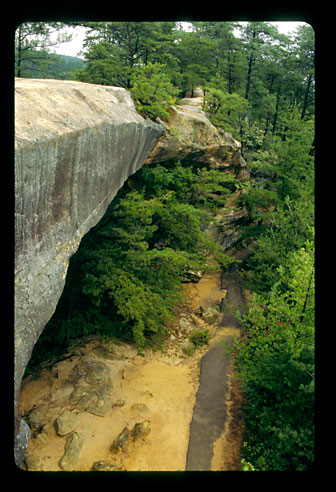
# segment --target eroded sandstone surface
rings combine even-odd
[[[83,235],[101,219],[110,203],[127,178],[140,168],[164,131],[161,125],[141,117],[135,110],[131,97],[125,89],[70,81],[29,79],[16,79],[15,86],[15,416],[15,430],[17,435],[20,423],[17,401],[22,377],[34,345],[54,311],[63,289],[70,256],[76,251]],[[23,460],[24,445],[16,444],[16,460],[19,464]],[[24,426],[21,430],[22,439],[26,438],[27,430]]]
[[[147,159],[145,164],[181,160],[206,165],[216,169],[223,168],[235,175],[239,181],[249,181],[250,173],[241,151],[241,143],[236,140],[228,133],[212,125],[203,109],[203,100],[201,88],[195,92],[197,97],[183,99],[169,109],[169,118],[167,122],[162,122],[166,129],[166,134],[161,138]]]

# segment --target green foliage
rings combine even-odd
[[[75,57],[63,55],[46,54],[46,59],[42,60],[40,52],[35,52],[31,51],[30,54],[31,58],[22,60],[21,66],[22,70],[22,76],[34,78],[51,78],[65,80],[70,80],[75,77],[75,72],[85,66],[85,63],[82,59]]]
[[[277,206],[275,210],[271,210],[261,215],[262,220],[265,221],[255,249],[244,267],[244,277],[249,288],[254,291],[266,294],[279,279],[279,265],[286,265],[288,255],[303,247],[307,241],[314,241],[314,198],[311,193],[306,190],[302,189],[301,200],[292,200],[288,197],[282,202],[277,201]]]
[[[160,196],[168,193],[180,203],[189,204],[197,208],[214,209],[224,205],[227,198],[231,194],[230,187],[235,189],[237,183],[234,177],[226,173],[211,169],[194,167],[196,168],[183,166],[179,161],[170,167],[158,165],[153,169],[146,167],[143,168],[141,173],[137,173],[134,183],[138,190],[144,190],[145,194],[152,193],[155,189],[155,196]]]
[[[64,42],[71,40],[72,35],[62,33],[65,24],[61,22],[52,22],[48,23],[42,22],[26,22],[19,25],[15,32],[15,77],[42,77],[50,76],[54,73],[53,68],[60,60],[60,57],[50,52],[50,48]],[[55,33],[58,33],[56,38],[51,35]]]
[[[133,98],[137,109],[141,114],[149,117],[152,119],[159,117],[165,121],[168,117],[168,109],[175,101],[174,96],[177,96],[178,92],[174,89],[169,77],[164,71],[164,65],[157,63],[150,63],[137,68],[135,72],[132,76],[132,81],[133,85],[131,92]]]
[[[85,56],[85,67],[75,72],[74,79],[85,82],[103,85],[114,85],[123,87],[127,86],[127,81],[129,77],[129,68],[116,60],[112,64],[110,60],[114,59],[114,55],[115,47],[111,44],[103,41],[98,44],[93,44],[88,52]]]
[[[255,467],[249,462],[247,462],[243,457],[241,460],[241,467],[242,471],[257,471]]]
[[[262,210],[266,211],[270,207],[274,208],[275,204],[279,202],[277,194],[275,191],[262,188],[251,188],[244,193],[240,198],[240,204],[246,207],[249,213],[250,217],[254,220],[258,220]]]
[[[135,342],[140,354],[148,343],[159,343],[167,332],[167,322],[182,299],[182,285],[190,270],[211,270],[230,263],[233,259],[221,252],[219,246],[201,230],[211,221],[211,215],[200,198],[204,186],[204,196],[218,189],[220,180],[225,179],[219,171],[194,170],[177,163],[168,169],[159,166],[146,166],[130,179],[130,188],[124,187],[112,203],[100,223],[83,238],[81,246],[70,262],[65,288],[56,311],[39,340],[30,365],[34,365],[55,352],[55,346],[60,353],[71,343],[85,335],[94,334],[123,338]],[[182,184],[189,180],[194,184],[194,192],[188,196],[184,193]],[[195,333],[195,344],[206,343],[208,336],[206,332]],[[195,203],[201,203],[200,208],[187,202],[189,197]],[[222,205],[222,198],[219,194],[218,206]]]
[[[273,287],[268,297],[255,295],[250,309],[247,315],[241,319],[243,327],[243,337],[235,342],[236,353],[235,366],[244,384],[246,427],[246,442],[243,452],[244,458],[259,470],[304,470],[313,462],[314,458],[314,280],[314,253],[311,242],[304,247],[290,255],[286,265],[278,268],[279,280]]]
[[[208,330],[200,331],[194,330],[190,338],[191,342],[197,347],[209,344],[210,338],[211,338],[210,334]]]
[[[248,101],[236,93],[229,93],[222,89],[224,82],[222,78],[218,75],[211,80],[209,85],[206,89],[204,104],[204,108],[208,113],[210,121],[215,125],[222,128],[226,131],[233,134],[234,138],[241,138],[243,130],[246,125],[246,119],[250,105],[249,105]]]

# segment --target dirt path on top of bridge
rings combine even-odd
[[[224,272],[221,278],[221,288],[228,291],[220,325],[215,336],[210,343],[210,347],[201,360],[200,382],[196,398],[190,430],[186,469],[188,471],[224,471],[240,469],[240,452],[243,439],[244,423],[242,409],[242,394],[238,381],[231,378],[232,372],[232,358],[225,354],[223,342],[231,344],[234,337],[240,335],[239,323],[235,315],[238,308],[244,314],[244,298],[239,279],[239,274],[235,272]]]

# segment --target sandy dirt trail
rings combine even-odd
[[[35,433],[29,443],[27,451],[29,470],[46,471],[60,471],[60,462],[65,451],[66,438],[57,434],[54,423],[55,419],[67,408],[77,417],[77,431],[84,436],[84,443],[80,453],[80,458],[72,470],[77,471],[90,471],[94,462],[103,461],[115,465],[116,469],[126,471],[186,471],[191,423],[200,382],[200,367],[202,357],[206,354],[226,328],[203,324],[203,329],[207,326],[212,336],[210,346],[202,346],[189,356],[181,352],[181,344],[191,335],[179,326],[177,322],[166,342],[163,351],[146,350],[144,357],[136,355],[134,348],[129,353],[122,370],[119,383],[113,385],[113,402],[123,402],[112,406],[112,410],[107,416],[98,416],[86,411],[79,412],[73,409],[68,400],[73,388],[68,382],[69,375],[81,357],[89,357],[97,348],[98,341],[94,340],[81,348],[81,353],[60,362],[51,369],[44,369],[37,378],[29,378],[24,382],[21,394],[21,411],[26,417],[33,408],[47,408],[50,413],[49,421]],[[224,405],[229,417],[213,445],[212,463],[210,465],[212,470],[237,469],[242,438],[241,432],[234,437],[232,421],[229,414],[237,403],[231,390],[227,393],[228,403]],[[219,303],[223,293],[219,274],[207,274],[196,284],[187,284],[190,302],[183,306],[180,316],[189,316],[199,310],[199,305],[214,306]],[[110,450],[111,444],[125,427],[131,428],[135,423],[144,421],[150,419],[150,434],[135,442],[130,442],[126,449],[113,455]],[[225,449],[229,449],[229,458],[225,454]]]
[[[232,359],[224,350],[223,343],[231,344],[235,337],[240,337],[239,323],[234,314],[239,307],[242,312],[244,304],[244,297],[240,286],[238,273],[222,273],[220,287],[227,293],[220,324],[210,344],[209,349],[201,359],[200,382],[196,397],[190,431],[186,470],[195,471],[217,471],[240,470],[240,449],[242,442],[244,429],[242,412],[238,412],[242,402],[242,395],[238,382],[232,380],[231,376],[233,371]]]

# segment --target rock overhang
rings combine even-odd
[[[15,90],[15,316],[15,431],[17,435],[20,425],[18,402],[21,381],[33,347],[45,325],[52,315],[63,290],[69,259],[77,249],[84,234],[100,220],[112,200],[128,177],[140,168],[164,131],[163,126],[141,117],[136,111],[129,93],[126,89],[68,81],[42,79],[16,79]],[[16,443],[15,450],[22,449],[22,445]],[[22,451],[15,457],[20,463]]]

